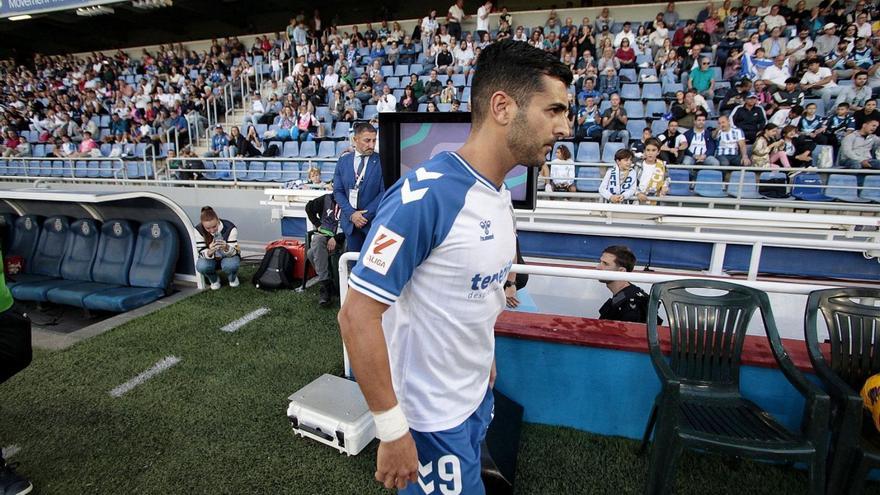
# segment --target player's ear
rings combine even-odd
[[[490,106],[489,104],[490,117],[499,125],[506,126],[512,122],[517,110],[517,104],[510,95],[503,91],[496,91],[490,98]]]

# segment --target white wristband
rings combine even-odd
[[[376,427],[377,437],[380,441],[389,442],[399,439],[409,431],[408,423],[399,403],[391,409],[380,413],[372,413]]]

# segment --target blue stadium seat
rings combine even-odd
[[[11,175],[10,174],[9,170],[10,168],[11,160],[0,159],[0,175],[5,176]]]
[[[32,146],[32,156],[36,158],[42,158],[46,156],[46,144],[37,144]]]
[[[738,197],[744,199],[763,199],[762,195],[758,193],[756,173],[748,171],[744,172],[740,171],[733,171],[730,176],[727,190],[727,194],[732,197]],[[740,190],[740,181],[742,181],[742,186]]]
[[[392,77],[394,74],[394,66],[390,65],[383,65],[380,70],[383,77]]]
[[[464,103],[468,103],[470,102],[471,92],[471,86],[470,88],[469,86],[464,88],[460,97],[460,102]]]
[[[600,161],[600,154],[599,143],[593,142],[581,142],[578,146],[576,158],[576,162],[597,163]]]
[[[641,80],[648,76],[652,76],[657,77],[658,75],[656,69],[653,67],[643,67],[638,70],[640,80]],[[637,63],[640,64],[643,62],[638,62],[640,56],[637,56]],[[643,98],[644,96],[644,86],[643,87]],[[647,83],[644,85],[650,84],[655,84],[653,83]],[[642,60],[645,61],[644,57]],[[650,58],[650,56],[647,57]]]
[[[722,172],[717,170],[701,170],[697,173],[694,191],[697,195],[705,197],[726,197],[727,195],[724,189]]]
[[[315,108],[315,117],[322,122],[328,122],[331,118],[330,107],[321,105]]]
[[[833,201],[833,199],[824,194],[824,185],[820,176],[814,173],[800,173],[793,178],[792,185],[792,190],[791,195],[797,199],[808,201]]]
[[[648,118],[660,119],[667,111],[666,103],[664,101],[653,100],[646,102],[646,108],[645,113]]]
[[[599,169],[597,167],[587,166],[579,166],[577,169],[577,177],[579,179],[575,183],[577,191],[594,193],[598,192],[602,179]]]
[[[668,93],[674,93],[678,91],[684,91],[684,86],[680,83],[669,83],[662,85],[662,90],[664,95]]]
[[[282,166],[280,162],[268,162],[265,166],[265,175],[263,180],[269,182],[280,182],[282,179]]]
[[[668,193],[669,196],[691,196],[692,194],[690,188],[690,173],[688,170],[678,169],[670,169],[668,170],[670,181],[670,185]]]
[[[398,77],[409,77],[410,73],[410,69],[409,65],[405,64],[400,64],[395,67],[394,75]]]
[[[7,256],[19,256],[23,258],[25,263],[24,269],[27,272],[37,247],[40,234],[40,226],[43,220],[39,217],[34,215],[25,215],[15,219],[12,227],[13,231],[12,241],[10,244]]]
[[[305,141],[300,144],[299,157],[304,158],[312,158],[317,156],[316,142],[312,141]]]
[[[55,160],[51,162],[51,176],[56,177],[62,177],[71,175],[71,170],[64,170],[73,166],[73,161]]]
[[[870,200],[862,198],[858,196],[858,185],[856,175],[844,174],[831,174],[828,178],[827,186],[825,192],[827,196],[840,201],[862,203],[870,202]]]
[[[645,105],[640,101],[625,101],[623,105],[627,115],[628,119],[645,119]]]
[[[351,147],[351,145],[348,140],[340,141],[336,142],[335,149],[335,156],[340,157],[344,154],[347,149]]]
[[[641,98],[648,100],[663,100],[662,89],[661,84],[657,83],[646,83],[642,88],[642,93]]]
[[[154,301],[165,295],[170,289],[179,252],[179,238],[175,227],[167,221],[153,221],[142,224],[138,232],[133,258],[129,272],[129,287],[121,287],[103,290],[86,296],[83,300],[83,304],[87,309],[114,312],[126,312]]]
[[[437,110],[440,112],[450,112],[451,110],[452,105],[449,103],[441,103],[437,104]]]
[[[14,160],[10,162],[8,170],[9,175],[16,176],[21,176],[26,175],[25,171],[25,167],[26,161],[22,160]]]
[[[650,127],[645,119],[639,119],[632,118],[628,119],[626,127],[627,131],[629,131],[631,140],[641,140],[642,134],[645,128]]]
[[[247,172],[244,177],[240,177],[241,180],[248,181],[265,181],[265,162],[259,161],[252,161],[247,164]]]
[[[641,100],[642,97],[640,88],[638,84],[623,84],[621,87],[620,95],[622,99],[627,100]]]
[[[420,75],[424,72],[424,68],[422,64],[421,63],[418,63],[410,65],[409,70],[410,74],[416,74]],[[420,49],[420,44],[415,45]]]
[[[386,85],[390,87],[392,90],[397,89],[401,87],[400,79],[397,77],[387,77],[385,81]]]
[[[324,140],[319,144],[317,154],[318,158],[331,158],[335,156],[335,142],[331,141]]]
[[[90,219],[80,219],[71,224],[65,247],[60,269],[61,278],[16,284],[12,289],[12,294],[15,299],[20,300],[43,302],[48,301],[47,293],[53,289],[77,284],[81,282],[90,282],[92,266],[96,256],[99,239],[99,230],[95,221]]]
[[[621,68],[618,74],[621,80],[621,83],[624,83],[627,79],[631,82],[637,82],[638,80],[637,74],[635,68]]]
[[[232,172],[227,179],[230,180],[246,180],[247,175],[248,171],[248,166],[246,161],[239,159],[232,162],[231,168]]]
[[[108,159],[104,161],[96,162],[98,167],[98,177],[105,178],[110,178],[114,177],[115,173],[115,169],[118,165],[118,162],[109,161]]]
[[[348,139],[350,131],[351,123],[342,121],[336,123],[334,129],[332,138],[336,139]]]
[[[336,162],[322,162],[320,167],[321,171],[321,181],[326,182],[332,181],[335,173],[336,166]]]
[[[874,202],[880,203],[880,176],[873,175],[865,177],[861,192],[860,197]]]
[[[214,176],[214,180],[232,180],[231,166],[231,162],[225,160],[221,160],[214,163],[215,171]]]
[[[281,156],[287,158],[293,158],[299,156],[299,144],[295,141],[285,141],[283,147],[281,151]]]
[[[36,247],[31,258],[26,260],[25,265],[26,273],[15,276],[13,280],[6,281],[8,286],[13,287],[19,284],[39,281],[56,278],[60,278],[60,270],[69,231],[69,220],[62,216],[52,216],[43,221]],[[19,232],[17,228],[15,241],[19,236]]]
[[[88,173],[88,162],[83,160],[79,160],[74,163],[74,176],[78,178],[83,178],[87,177]]]
[[[92,178],[96,178],[100,176],[100,163],[97,161],[91,161],[87,163],[85,173],[86,177]]]
[[[465,87],[466,85],[466,79],[464,74],[453,74],[452,77],[453,85],[457,87]]]
[[[602,152],[602,157],[601,161],[605,163],[614,163],[614,156],[617,151],[624,148],[623,143],[617,142],[608,142]]]
[[[300,171],[300,164],[297,162],[282,162],[282,171],[281,182],[285,182],[297,180],[301,178]]]

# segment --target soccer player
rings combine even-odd
[[[494,372],[494,323],[505,305],[504,287],[515,258],[515,227],[509,194],[504,185],[504,176],[518,164],[540,168],[556,140],[569,134],[567,86],[573,81],[571,71],[554,56],[523,43],[503,41],[487,46],[479,58],[472,86],[472,127],[467,142],[456,152],[439,154],[403,177],[386,193],[350,279],[348,295],[338,318],[355,375],[375,420],[380,441],[375,478],[387,488],[398,488],[402,494],[442,493],[485,494],[480,477],[480,445],[491,419]]]

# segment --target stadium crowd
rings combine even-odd
[[[283,150],[267,143],[349,138],[336,133],[334,123],[373,119],[381,111],[467,111],[470,78],[482,49],[496,40],[514,38],[558,55],[576,74],[570,97],[571,136],[574,142],[620,142],[640,159],[649,138],[660,142],[659,158],[668,164],[740,165],[795,167],[808,165],[879,168],[874,152],[878,145],[876,96],[880,89],[880,42],[880,9],[867,1],[824,0],[809,10],[803,0],[791,7],[788,0],[707,3],[694,19],[681,19],[673,1],[648,22],[615,21],[611,8],[603,8],[595,18],[562,18],[552,9],[542,26],[523,26],[503,6],[499,10],[488,0],[469,16],[462,0],[458,0],[442,15],[432,10],[408,33],[396,22],[369,23],[346,30],[324,23],[317,11],[310,19],[301,13],[274,39],[262,35],[248,48],[235,38],[214,41],[206,53],[189,52],[180,44],[161,47],[154,53],[144,50],[137,60],[120,51],[112,56],[97,53],[83,59],[71,56],[36,56],[30,66],[1,63],[0,126],[4,155],[29,154],[29,143],[54,143],[53,155],[62,157],[97,156],[100,143],[162,143],[173,130],[186,141],[188,117],[204,129],[207,105],[225,83],[264,74],[267,82],[246,99],[246,114],[238,133],[212,144],[211,156],[275,156]],[[840,153],[816,152],[820,145],[831,145]],[[474,20],[475,31],[462,31],[462,22]],[[563,176],[559,188],[572,187]]]

